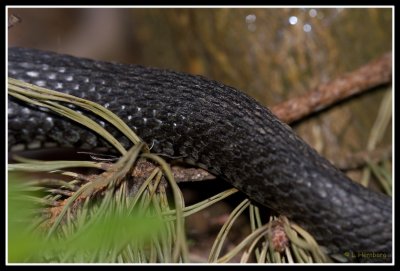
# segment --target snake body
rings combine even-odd
[[[199,165],[218,175],[246,194],[249,198],[282,214],[304,227],[332,254],[357,255],[350,261],[389,261],[392,248],[392,209],[391,198],[380,193],[373,192],[352,181],[303,141],[286,125],[280,121],[266,108],[240,91],[221,83],[198,76],[161,69],[96,61],[32,49],[10,48],[8,58],[8,73],[11,77],[90,100],[103,105],[121,117],[157,153],[183,158],[186,162]],[[104,144],[97,136],[78,125],[46,111],[31,107],[9,97],[8,104],[8,148],[23,143],[54,141],[62,145],[94,148]],[[386,258],[370,256],[357,258],[358,253],[386,253]],[[117,131],[111,130],[125,145],[129,144]]]

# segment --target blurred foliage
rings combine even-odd
[[[73,217],[69,212],[67,221],[56,234],[48,236],[48,230],[45,223],[46,219],[45,209],[33,200],[42,198],[44,193],[34,192],[29,191],[29,186],[19,184],[23,179],[10,177],[9,181],[8,208],[8,259],[9,263],[66,262],[100,262],[118,262],[124,251],[137,249],[143,246],[149,246],[151,239],[160,234],[164,224],[162,219],[155,216],[151,216],[139,211],[129,212],[128,208],[120,206],[114,201],[109,201],[108,206],[97,207],[91,206],[89,210],[88,204]]]

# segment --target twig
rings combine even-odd
[[[177,166],[172,166],[172,171],[176,182],[180,182],[191,181],[191,182],[196,181],[202,181],[214,179],[216,178],[215,176],[204,170],[199,168],[189,168]]]
[[[305,94],[305,95],[288,100],[272,107],[272,111],[282,122],[290,123],[300,119],[310,114],[321,110],[337,102],[359,93],[380,85],[391,82],[392,76],[392,52],[388,52],[379,58],[372,61],[356,70],[341,76],[334,80],[320,85],[314,90]]]
[[[172,166],[171,169],[176,182],[199,181],[210,180],[216,177],[202,169],[198,168],[190,168],[178,166]],[[143,159],[139,159],[136,165],[132,174],[134,178],[142,179],[145,180],[157,166],[153,163]]]

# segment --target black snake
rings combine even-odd
[[[218,175],[249,196],[249,198],[287,216],[310,231],[320,244],[326,246],[331,253],[352,253],[351,261],[390,261],[392,249],[392,209],[391,198],[380,193],[373,192],[352,181],[293,133],[292,129],[281,122],[266,108],[236,89],[206,78],[168,70],[95,61],[31,49],[10,48],[8,58],[8,76],[100,103],[118,115],[150,145],[155,152],[174,157],[183,157],[186,162],[199,165]],[[8,104],[8,148],[23,143],[54,141],[62,145],[93,148],[104,144],[96,135],[75,124],[50,113],[21,103],[9,97]],[[125,144],[129,144],[125,138],[119,138]],[[378,256],[384,251],[387,258]]]

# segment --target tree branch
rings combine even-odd
[[[380,85],[391,82],[392,76],[392,52],[387,52],[382,56],[351,72],[341,76],[334,80],[320,85],[314,90],[303,95],[286,101],[272,107],[272,112],[281,120],[286,123],[290,123],[300,119],[310,114],[321,110],[331,105],[336,102],[343,100],[349,97],[367,90]]]

